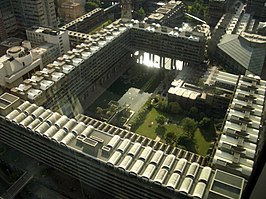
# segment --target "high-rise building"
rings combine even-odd
[[[40,26],[57,27],[57,21],[56,17],[54,1],[52,0],[37,0],[33,1],[29,0],[2,0],[0,10],[0,40],[4,40],[8,37],[16,35],[23,32],[24,34],[24,30],[30,27],[35,26]]]
[[[11,1],[9,0],[3,0],[1,1],[0,12],[0,41],[2,41],[6,39],[7,37],[14,36],[16,33],[17,26],[16,25],[16,20],[12,6]]]
[[[266,20],[266,4],[265,0],[248,0],[248,8],[247,6],[248,12],[250,12],[255,15],[253,16],[259,19],[259,20],[264,21]]]
[[[123,21],[127,21],[132,19],[132,5],[131,0],[122,0],[121,2],[122,6],[121,17]]]
[[[61,4],[58,10],[60,18],[64,19],[64,22],[69,22],[74,20],[79,17],[83,15],[85,11],[84,6],[79,3],[67,2],[65,2]]]
[[[20,29],[24,29],[30,27],[38,25],[54,27],[58,26],[57,25],[55,10],[54,1],[52,0],[37,0],[33,1],[29,0],[13,0],[12,3],[17,22]]]

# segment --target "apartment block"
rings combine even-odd
[[[12,0],[11,2],[13,7],[17,23],[20,30],[24,30],[33,26],[42,26],[57,27],[57,23],[55,10],[54,1],[52,0],[37,0],[33,1],[29,0]]]
[[[101,8],[97,8],[85,14],[70,22],[59,28],[62,30],[66,30],[73,31],[80,33],[88,33],[97,25],[104,20],[104,10]]]
[[[22,102],[17,108],[17,99],[14,95],[13,99],[5,93],[0,100],[6,102],[5,104],[1,103],[1,113],[5,113],[4,110],[13,105],[13,110],[9,114],[0,116],[0,122],[1,126],[0,135],[0,140],[37,159],[78,179],[82,182],[86,183],[95,188],[119,198],[140,198],[159,199],[163,198],[167,199],[174,198],[208,198],[208,194],[213,194],[222,198],[228,197],[232,195],[240,197],[245,185],[245,180],[237,176],[218,170],[214,170],[208,166],[202,166],[195,162],[190,163],[184,158],[178,158],[173,154],[171,150],[159,149],[155,149],[149,146],[144,146],[138,141],[133,142],[127,138],[122,138],[118,135],[111,135],[101,130],[96,129],[91,126],[67,117],[58,113],[30,103],[28,101]],[[238,186],[231,186],[230,184],[220,189],[221,184],[227,184],[227,180],[219,177],[220,173],[225,173],[234,181],[239,182]]]
[[[248,0],[247,8],[248,12],[250,12],[255,15],[253,16],[255,17],[261,21],[265,21],[266,19],[266,2],[263,0]]]
[[[0,41],[4,41],[7,38],[11,36],[15,36],[16,34],[17,27],[16,20],[13,8],[10,0],[3,0],[1,1],[0,14]]]
[[[264,119],[264,112],[265,94],[266,82],[255,76],[250,75],[246,76],[241,76],[239,80],[230,106],[229,107],[220,139],[213,160],[213,165],[217,168],[222,168],[227,171],[244,177],[249,178],[255,165],[258,147],[260,144],[259,140],[262,132],[262,126]]]
[[[79,17],[83,15],[85,11],[84,9],[84,5],[79,4],[81,3],[67,2],[65,2],[61,4],[58,10],[59,12],[60,17],[64,20],[65,23],[67,23],[74,20]]]
[[[184,13],[184,4],[180,1],[170,0],[172,1],[170,1],[156,10],[149,16],[148,17],[147,22],[150,23],[158,23],[161,25],[166,25],[172,27],[178,26],[181,22],[181,19],[183,19]]]
[[[127,68],[129,62],[134,60],[131,55],[137,50],[144,50],[152,51],[156,54],[164,56],[170,56],[176,59],[182,59],[186,62],[193,63],[199,63],[203,58],[203,54],[205,46],[205,41],[204,34],[191,36],[195,33],[180,33],[180,37],[172,34],[177,33],[172,29],[168,29],[164,32],[160,29],[156,28],[151,25],[144,25],[129,23],[125,24],[116,22],[94,35],[85,35],[87,38],[85,42],[68,52],[49,65],[41,71],[37,72],[35,76],[41,76],[45,75],[47,80],[58,81],[57,86],[53,86],[46,91],[39,90],[42,94],[37,96],[34,102],[38,104],[45,104],[46,107],[54,108],[60,111],[72,113],[71,109],[67,108],[71,102],[63,97],[70,96],[76,96],[81,105],[84,109],[97,98],[96,91],[98,87],[105,87],[105,82],[115,81]],[[28,100],[27,90],[17,93],[23,99]],[[16,87],[12,90],[16,93]],[[57,109],[62,105],[61,110]],[[188,48],[183,48],[184,45]]]

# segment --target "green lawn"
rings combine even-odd
[[[152,108],[150,112],[149,111],[145,119],[141,125],[137,128],[135,132],[138,134],[143,135],[150,138],[155,139],[157,135],[156,134],[156,130],[158,126],[158,125],[155,119],[159,114],[157,110],[153,108]],[[153,125],[152,123],[153,121]]]
[[[199,128],[198,128],[195,133],[194,138],[196,144],[195,148],[196,148],[198,154],[205,156],[206,155],[208,150],[210,146],[210,142],[206,141],[206,140],[202,134],[202,133]]]
[[[161,142],[165,142],[164,135],[165,135],[169,132],[175,132],[175,133],[178,139],[181,135],[186,135],[183,130],[181,126],[182,125],[172,124],[168,124],[161,128],[159,127],[158,129],[158,123],[157,125],[156,118],[162,113],[158,112],[155,108],[152,108],[147,114],[142,124],[137,128],[135,132],[138,134],[143,135],[150,138],[155,139],[158,134],[161,138]],[[192,140],[189,138],[183,140],[179,146],[193,152],[195,152],[201,155],[205,156],[207,153],[211,143],[211,141],[214,137],[215,136],[215,132],[213,128],[206,129],[204,130],[197,128],[197,129],[194,135],[194,139]],[[162,114],[167,117],[167,114]]]

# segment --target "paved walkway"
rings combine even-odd
[[[12,199],[17,195],[19,191],[23,189],[33,177],[32,173],[26,172],[9,188],[1,197],[5,199]]]

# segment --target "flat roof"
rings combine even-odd
[[[16,96],[9,93],[3,93],[0,97],[0,109],[4,110],[5,109],[13,104],[20,99],[19,98],[19,97]]]
[[[243,191],[245,184],[246,183],[244,179],[235,175],[225,172],[221,170],[216,170],[211,187],[209,191],[209,198],[211,195],[211,198],[216,196],[217,198],[219,195],[219,198],[233,198],[235,199],[242,198],[240,197]]]
[[[160,185],[169,185],[174,191],[178,192],[184,189],[188,194],[192,194],[198,183],[198,178],[205,176],[204,179],[206,180],[204,189],[209,187],[214,172],[206,173],[207,167],[203,167],[194,161],[194,163],[186,162],[179,177],[175,175],[177,171],[175,169],[179,163],[180,158],[172,154],[168,154],[161,150],[157,150],[148,146],[144,146],[138,142],[132,142],[131,140],[122,138],[118,135],[112,135],[78,121],[48,110],[39,107],[26,101],[6,116],[7,120],[11,121],[31,130],[29,133],[36,133],[42,137],[83,154],[89,159],[96,159],[110,166],[137,177],[146,179],[147,183],[154,183]],[[189,187],[185,190],[184,185],[189,177],[191,180]],[[155,166],[151,171],[151,165]],[[42,121],[38,118],[42,116]],[[176,177],[181,178],[177,181]]]

